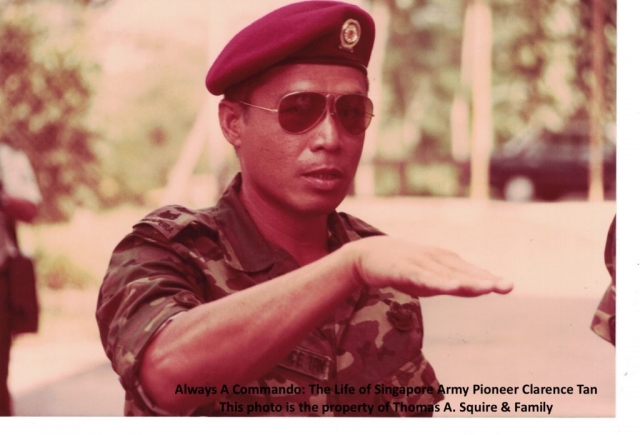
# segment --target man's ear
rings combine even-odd
[[[219,104],[218,116],[221,129],[227,141],[237,149],[241,146],[242,136],[244,125],[244,113],[238,102],[231,101],[226,99],[222,99]]]

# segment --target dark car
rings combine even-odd
[[[558,132],[542,128],[533,129],[522,135],[516,137],[505,144],[500,151],[493,153],[490,164],[490,184],[503,198],[513,201],[526,201],[534,199],[553,200],[572,193],[587,193],[589,184],[589,173],[590,133],[588,124],[576,123]],[[615,135],[610,128],[603,135],[604,189],[611,192],[615,190],[616,170],[616,156]]]

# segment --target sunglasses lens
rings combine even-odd
[[[291,133],[300,133],[312,127],[320,118],[324,112],[326,105],[326,98],[323,94],[303,92],[287,96],[281,100],[278,111],[280,124],[283,129]]]
[[[280,124],[283,129],[291,133],[301,133],[313,127],[324,114],[327,103],[326,96],[320,93],[306,92],[301,92],[286,96],[281,100],[278,110]],[[335,100],[335,109],[336,115],[345,131],[352,135],[360,135],[366,130],[372,120],[373,105],[370,99],[362,95],[354,94],[339,95]]]
[[[335,109],[337,116],[346,132],[352,135],[360,135],[366,130],[370,123],[373,115],[373,104],[371,100],[363,95],[351,94],[339,96],[335,101]]]

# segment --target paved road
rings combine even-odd
[[[124,393],[109,363],[105,363],[77,373],[48,385],[42,386],[34,390],[14,396],[14,409],[17,416],[122,416]]]

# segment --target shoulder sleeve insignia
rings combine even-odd
[[[176,212],[172,212],[171,210],[167,210],[163,212],[158,214],[158,217],[163,219],[174,220],[180,216],[180,214]]]
[[[172,239],[174,237],[183,229],[193,222],[198,220],[194,212],[186,208],[177,206],[168,206],[155,211],[151,213],[141,220],[134,228],[144,224],[152,226],[168,239]]]

